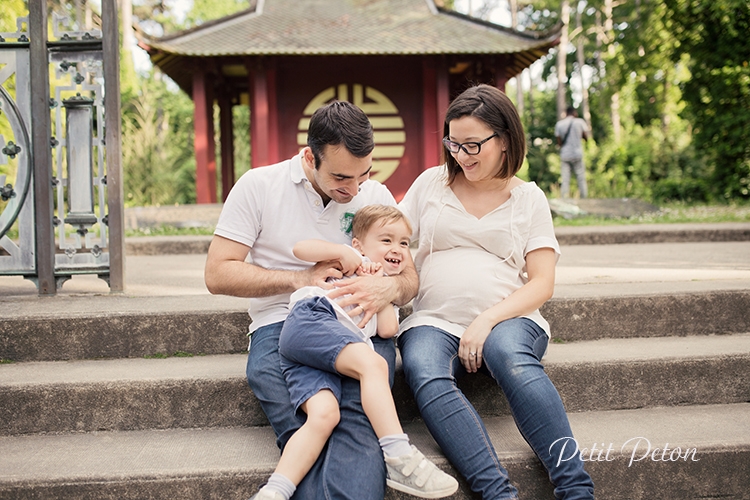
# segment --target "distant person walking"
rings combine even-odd
[[[560,151],[561,165],[561,198],[569,198],[571,171],[576,175],[579,193],[581,198],[587,198],[587,189],[582,142],[588,140],[590,131],[586,121],[578,117],[577,111],[570,105],[566,111],[566,116],[555,124],[555,134]]]

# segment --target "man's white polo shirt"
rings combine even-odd
[[[305,175],[299,154],[289,160],[273,165],[253,169],[245,173],[236,183],[225,202],[215,230],[216,235],[247,245],[250,249],[247,260],[263,268],[272,269],[300,270],[310,267],[310,263],[299,260],[293,255],[292,248],[299,240],[318,239],[344,244],[351,244],[351,219],[358,209],[366,205],[375,204],[396,205],[395,200],[386,187],[377,181],[369,180],[362,184],[360,192],[348,203],[342,204],[331,201],[326,206]],[[250,299],[251,332],[260,327],[284,320],[289,313],[288,306],[291,293]]]

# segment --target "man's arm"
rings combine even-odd
[[[244,261],[251,248],[243,244],[215,235],[209,248],[204,273],[205,284],[210,293],[243,297],[263,297],[292,292],[301,287],[311,285],[323,285],[328,277],[342,278],[342,273],[336,267],[336,262],[327,261],[318,263],[308,269],[299,271],[281,270],[270,270]]]

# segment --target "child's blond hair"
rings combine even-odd
[[[368,205],[358,210],[355,214],[352,223],[352,237],[357,238],[361,240],[364,236],[375,224],[379,222],[380,226],[399,221],[404,221],[409,232],[412,233],[412,228],[408,220],[404,215],[397,207],[384,205],[372,204],[374,205]]]

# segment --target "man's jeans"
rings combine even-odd
[[[517,491],[509,481],[507,472],[501,465],[481,417],[456,384],[458,378],[467,374],[457,355],[460,339],[436,327],[421,326],[408,329],[398,339],[406,380],[414,393],[418,407],[431,433],[449,460],[466,479],[473,490],[481,493],[483,499],[517,499]],[[527,318],[515,318],[500,323],[494,327],[484,344],[481,371],[490,376],[499,384],[507,398],[514,418],[521,433],[544,465],[555,488],[556,499],[593,499],[593,482],[583,468],[583,463],[578,457],[557,464],[559,458],[550,447],[555,440],[565,437],[573,437],[561,399],[540,362],[548,343],[548,336],[537,324]]]
[[[376,436],[361,406],[359,381],[344,376],[340,409],[340,421],[315,464],[296,490],[293,500],[351,499],[383,500],[385,492],[385,465],[383,455]],[[295,414],[280,366],[278,343],[283,321],[260,328],[253,333],[246,373],[249,384],[276,433],[278,446],[282,449],[291,436],[302,424]],[[389,365],[390,381],[392,386],[395,366],[395,347],[392,339],[385,340],[374,336],[373,343],[376,351],[386,359]]]
[[[587,198],[587,187],[585,167],[582,157],[577,159],[567,160],[561,160],[561,198],[569,198],[570,189],[571,171],[572,170],[577,179],[579,193],[581,198]]]

